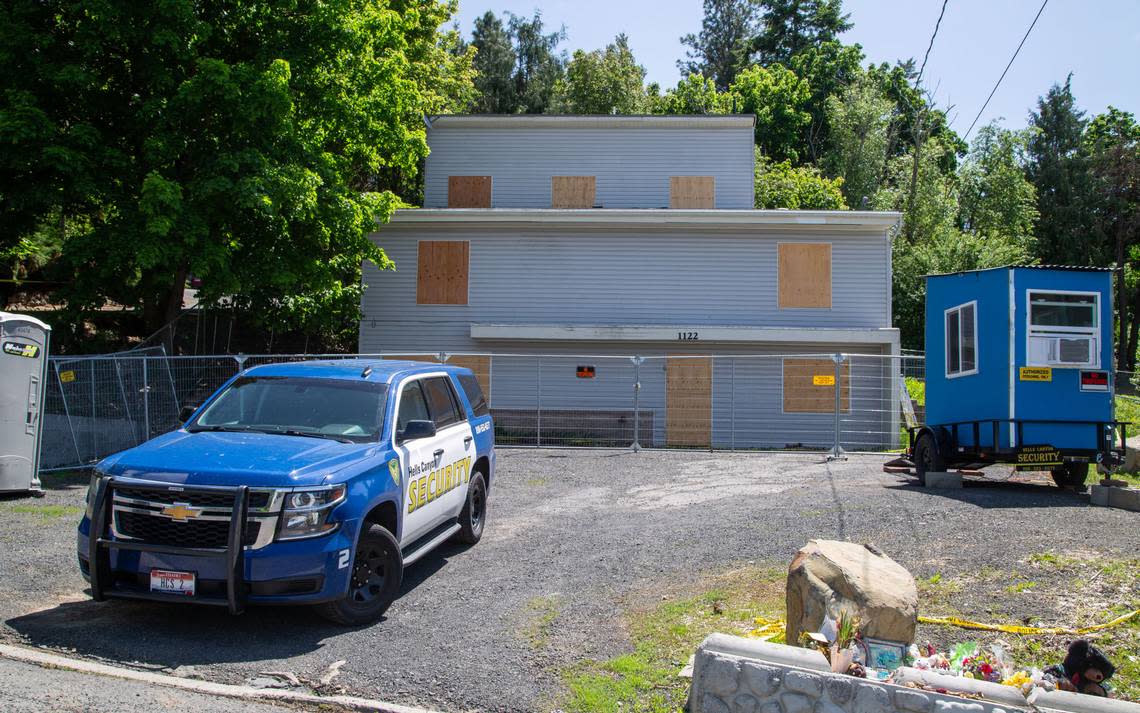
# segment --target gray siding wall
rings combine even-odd
[[[392,224],[372,236],[396,263],[396,270],[382,272],[365,264],[360,350],[405,349],[476,351],[480,345],[470,338],[470,324],[642,325],[873,328],[891,327],[888,286],[890,282],[889,246],[885,234],[822,232],[817,238],[797,234],[659,229],[552,230],[536,227],[428,229],[420,226]],[[816,241],[832,243],[832,309],[777,309],[777,243]],[[470,240],[469,305],[416,305],[417,253],[419,240]]]
[[[596,204],[608,208],[668,208],[670,175],[716,176],[716,209],[745,209],[753,207],[753,131],[749,128],[637,129],[531,128],[433,127],[427,132],[431,152],[426,160],[424,207],[446,208],[449,175],[492,175],[492,208],[551,208],[551,177],[557,175],[596,175]]]

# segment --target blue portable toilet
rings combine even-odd
[[[1025,469],[1051,470],[1059,485],[1082,487],[1090,461],[1113,463],[1123,451],[1124,426],[1115,422],[1113,405],[1112,270],[1105,268],[1042,266],[1018,266],[928,276],[926,306],[926,424],[911,432],[911,455],[921,481],[926,470],[1005,462]],[[1121,433],[1119,448],[1114,447],[1117,430]]]

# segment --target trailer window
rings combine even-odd
[[[945,310],[946,366],[946,377],[966,376],[977,373],[977,333],[976,302],[971,302]]]
[[[1099,294],[1093,293],[1051,292],[1030,290],[1028,294],[1027,363],[1032,366],[1070,367],[1079,368],[1099,368]]]

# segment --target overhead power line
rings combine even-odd
[[[939,30],[948,2],[948,0],[943,0],[941,10],[937,20],[920,69],[916,79],[915,86],[918,87],[920,83],[932,48]]]
[[[967,140],[974,127],[991,100],[1028,37],[1034,28],[1049,0],[1044,0],[1036,15],[996,83],[962,139]]]

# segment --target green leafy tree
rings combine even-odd
[[[794,166],[787,160],[773,164],[757,150],[755,176],[755,208],[760,209],[825,210],[843,210],[847,208],[841,189],[843,179],[829,179],[821,175],[819,170],[810,165]]]
[[[1029,244],[1003,235],[986,235],[976,232],[963,232],[959,226],[959,202],[956,176],[945,176],[941,169],[942,154],[949,150],[934,138],[928,140],[919,161],[912,199],[911,182],[914,159],[910,153],[897,157],[889,162],[883,186],[876,194],[872,204],[876,209],[903,211],[903,226],[893,240],[893,308],[896,325],[900,330],[904,346],[921,349],[923,337],[925,286],[922,275],[1032,262],[1033,256]]]
[[[1082,111],[1078,110],[1071,89],[1070,82],[1068,78],[1063,85],[1054,85],[1044,97],[1039,98],[1036,111],[1030,113],[1030,124],[1034,131],[1028,145],[1029,157],[1027,175],[1036,188],[1039,216],[1036,231],[1041,259],[1046,263],[1084,265],[1103,264],[1111,259],[1112,251],[1104,244],[1094,239],[1095,231],[1094,218],[1097,199],[1089,157],[1083,138],[1087,122]]]
[[[829,173],[843,179],[843,193],[848,204],[858,208],[866,206],[878,190],[887,166],[890,127],[894,105],[879,89],[876,83],[868,77],[861,77],[836,96],[828,97],[826,105],[827,121],[830,128],[829,146],[823,162]]]
[[[718,91],[713,80],[697,74],[691,74],[686,78],[681,80],[675,88],[667,90],[657,104],[658,112],[664,114],[721,114],[730,113],[732,106],[732,99],[730,95]]]
[[[473,67],[476,73],[474,84],[477,93],[470,109],[475,113],[513,114],[519,109],[519,99],[516,93],[514,75],[516,56],[511,36],[502,22],[493,12],[489,11],[474,21],[471,44],[476,50]]]
[[[1132,114],[1109,106],[1107,112],[1097,116],[1090,122],[1084,137],[1085,150],[1090,158],[1095,191],[1099,198],[1094,221],[1103,243],[1111,247],[1116,265],[1121,268],[1117,273],[1116,295],[1118,320],[1117,359],[1118,369],[1132,370],[1135,365],[1138,338],[1140,331],[1140,263],[1137,259],[1140,248],[1140,128]]]
[[[604,49],[590,52],[576,51],[567,68],[565,83],[561,86],[559,109],[567,113],[584,114],[633,114],[646,112],[648,101],[644,85],[645,69],[636,62],[625,35],[621,34],[616,37],[614,42]]]
[[[683,77],[698,74],[711,79],[718,90],[725,91],[735,80],[738,73],[749,65],[750,44],[759,27],[759,15],[756,0],[703,0],[704,12],[701,31],[697,34],[687,34],[681,38],[682,44],[687,46],[686,59],[678,61],[677,65]]]
[[[811,116],[811,121],[804,129],[801,141],[804,156],[813,162],[821,162],[829,141],[829,133],[826,110],[827,98],[840,93],[862,74],[863,51],[859,45],[848,46],[833,40],[805,48],[791,58],[789,67],[808,84],[811,93],[806,103],[806,109]]]
[[[0,232],[6,241],[25,240],[49,219],[63,224],[62,259],[72,280],[62,295],[73,310],[96,310],[109,301],[140,309],[152,331],[178,315],[187,277],[202,277],[201,298],[208,303],[225,297],[266,324],[314,328],[339,325],[358,317],[361,263],[366,259],[385,269],[393,264],[368,236],[401,202],[390,190],[371,190],[385,168],[413,175],[426,150],[422,117],[465,101],[455,89],[470,82],[470,53],[454,54],[453,35],[438,32],[455,8],[455,2],[332,0],[303,13],[248,1],[137,3],[129,0],[12,0],[0,20],[0,67],[7,79],[0,101],[0,197]]]
[[[930,105],[928,98],[915,84],[917,70],[913,58],[890,65],[885,63],[867,68],[867,74],[878,86],[882,93],[894,103],[894,110],[888,133],[888,155],[893,157],[902,155],[910,151],[925,138],[932,137],[948,150],[942,152],[939,167],[945,175],[952,175],[957,169],[957,158],[967,152],[969,146],[950,128],[945,112]]]
[[[567,62],[565,54],[558,51],[558,46],[566,37],[565,28],[553,33],[545,33],[540,11],[536,10],[532,18],[527,18],[509,14],[508,28],[515,45],[516,59],[514,77],[515,93],[518,99],[520,112],[531,114],[547,113],[553,106],[558,85],[563,81]]]
[[[1002,129],[991,123],[979,131],[970,153],[963,162],[958,173],[959,195],[959,225],[965,231],[989,238],[1001,238],[1011,243],[1022,245],[1030,252],[1035,251],[1034,227],[1038,218],[1035,187],[1025,176],[1026,154],[1030,131],[1017,132]]]
[[[731,87],[729,93],[734,110],[756,116],[755,143],[766,156],[776,161],[790,160],[795,161],[799,158],[800,140],[804,128],[810,123],[811,117],[804,107],[810,96],[809,85],[784,66],[774,65],[768,68],[754,65],[740,73]]]
[[[825,43],[837,40],[837,36],[854,26],[849,20],[850,15],[842,13],[842,0],[759,0],[762,11],[760,32],[753,38],[750,49],[752,54],[761,65],[768,66],[774,64],[790,65],[792,58],[809,47],[817,47]]]

